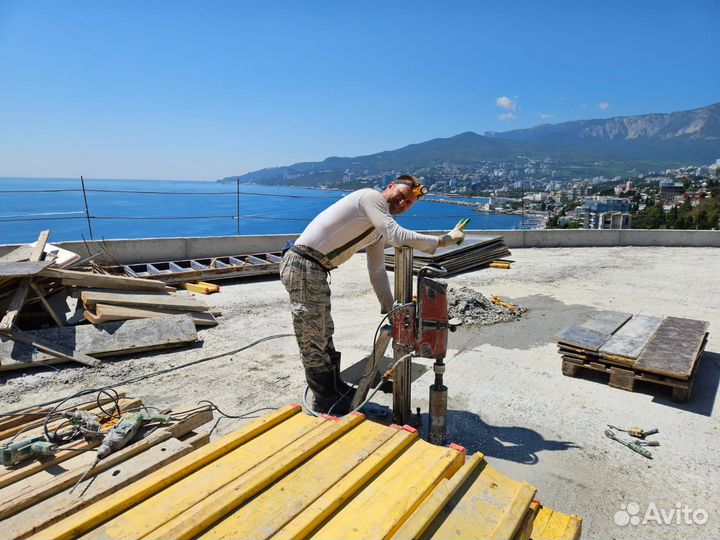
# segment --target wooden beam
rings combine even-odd
[[[51,317],[57,326],[65,326],[64,318],[59,315],[45,297],[43,292],[36,284],[31,282],[30,286],[37,296],[37,297],[42,305]]]
[[[208,310],[208,306],[191,296],[171,296],[149,295],[130,295],[119,293],[106,293],[82,292],[81,299],[87,309],[99,303],[114,305],[120,305],[139,308],[143,309],[147,308],[154,309],[166,309],[180,311],[195,311],[202,312]]]
[[[3,521],[3,532],[6,538],[24,539],[108,496],[120,489],[173,462],[194,450],[193,446],[188,442],[182,442],[177,439],[171,439],[149,449],[131,460],[96,475],[85,491],[83,485],[71,494],[68,490],[56,494],[48,499],[41,501]]]
[[[0,332],[7,333],[11,332],[14,323],[25,302],[29,290],[30,278],[23,278],[19,284],[9,306],[6,314],[0,322]],[[36,244],[29,257],[30,262],[37,262],[41,260],[50,232],[48,229],[40,233]]]
[[[95,304],[95,313],[85,310],[84,314],[85,318],[94,324],[98,324],[111,321],[148,318],[160,317],[179,313],[177,311],[158,309],[142,309],[116,305],[102,304]],[[188,312],[196,326],[216,326],[217,322],[214,316],[208,312]]]
[[[93,287],[115,289],[136,289],[163,290],[165,286],[164,282],[154,280],[102,274],[55,268],[47,268],[40,273],[41,276],[54,278],[62,280],[64,284],[75,285],[80,284],[87,287]]]

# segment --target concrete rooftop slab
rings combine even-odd
[[[720,377],[720,310],[720,252],[717,248],[597,247],[513,249],[511,270],[486,269],[450,278],[450,285],[469,286],[487,295],[498,295],[530,310],[521,320],[480,328],[463,328],[451,335],[445,382],[449,389],[449,440],[485,454],[488,462],[513,478],[534,484],[543,503],[559,510],[584,517],[584,538],[707,538],[720,536],[720,517],[716,500],[720,489],[720,431],[717,394]],[[581,374],[576,378],[564,377],[553,337],[570,324],[580,324],[602,309],[659,317],[676,316],[709,321],[710,336],[690,400],[685,404],[672,403],[669,391],[641,384],[631,393],[607,386],[605,377]],[[218,327],[199,331],[203,344],[187,350],[143,354],[108,361],[101,369],[69,366],[61,369],[8,374],[0,378],[0,410],[14,409],[239,348],[265,336],[292,333],[288,302],[282,285],[275,278],[225,283],[221,293],[207,297],[208,303],[224,311]],[[222,419],[215,433],[226,433],[257,414],[252,411],[300,401],[304,382],[296,345],[292,336],[265,341],[250,349],[120,388],[150,405],[176,407],[209,398],[229,415],[248,414],[244,419]],[[369,354],[376,325],[380,322],[379,307],[368,281],[364,256],[358,255],[332,273],[333,313],[336,329],[335,340],[346,368]],[[616,525],[614,517],[633,501],[640,506],[640,518],[651,504],[667,513],[679,506],[704,511],[710,516],[706,524],[667,524]],[[659,429],[660,448],[651,448],[655,458],[649,461],[603,436],[607,424]],[[415,361],[412,404],[427,412],[428,388],[432,381],[431,361]],[[375,404],[390,405],[392,396],[377,394]]]

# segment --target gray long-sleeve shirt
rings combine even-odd
[[[389,207],[382,194],[372,189],[362,189],[349,194],[320,213],[306,228],[295,244],[309,247],[327,256],[333,266],[337,267],[361,249],[367,249],[367,265],[371,283],[384,313],[392,309],[393,297],[384,263],[384,248],[386,244],[393,246],[410,246],[424,252],[432,254],[438,249],[439,237],[421,234],[401,227],[390,214]]]

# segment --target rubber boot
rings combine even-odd
[[[329,350],[328,352],[333,370],[334,378],[334,387],[336,392],[341,399],[339,403],[333,408],[332,413],[338,416],[344,415],[350,413],[350,406],[356,392],[356,389],[342,380],[341,375],[341,353],[334,350]]]
[[[305,375],[308,386],[312,392],[314,397],[312,405],[313,410],[318,413],[328,413],[332,407],[332,414],[338,415],[334,406],[340,397],[335,390],[335,374],[332,365],[316,368],[311,368],[305,367]]]

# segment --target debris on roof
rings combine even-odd
[[[0,371],[25,368],[70,361],[92,366],[100,365],[100,357],[181,346],[197,341],[196,327],[215,326],[218,313],[190,293],[177,294],[175,289],[158,280],[98,273],[102,268],[96,264],[86,269],[71,269],[82,262],[79,255],[47,243],[50,231],[43,231],[34,245],[20,246],[0,259],[0,356]]]
[[[451,319],[456,318],[462,320],[463,324],[468,326],[481,325],[490,325],[519,319],[528,309],[505,302],[494,296],[489,299],[480,292],[467,287],[452,287],[448,288],[448,312]]]

